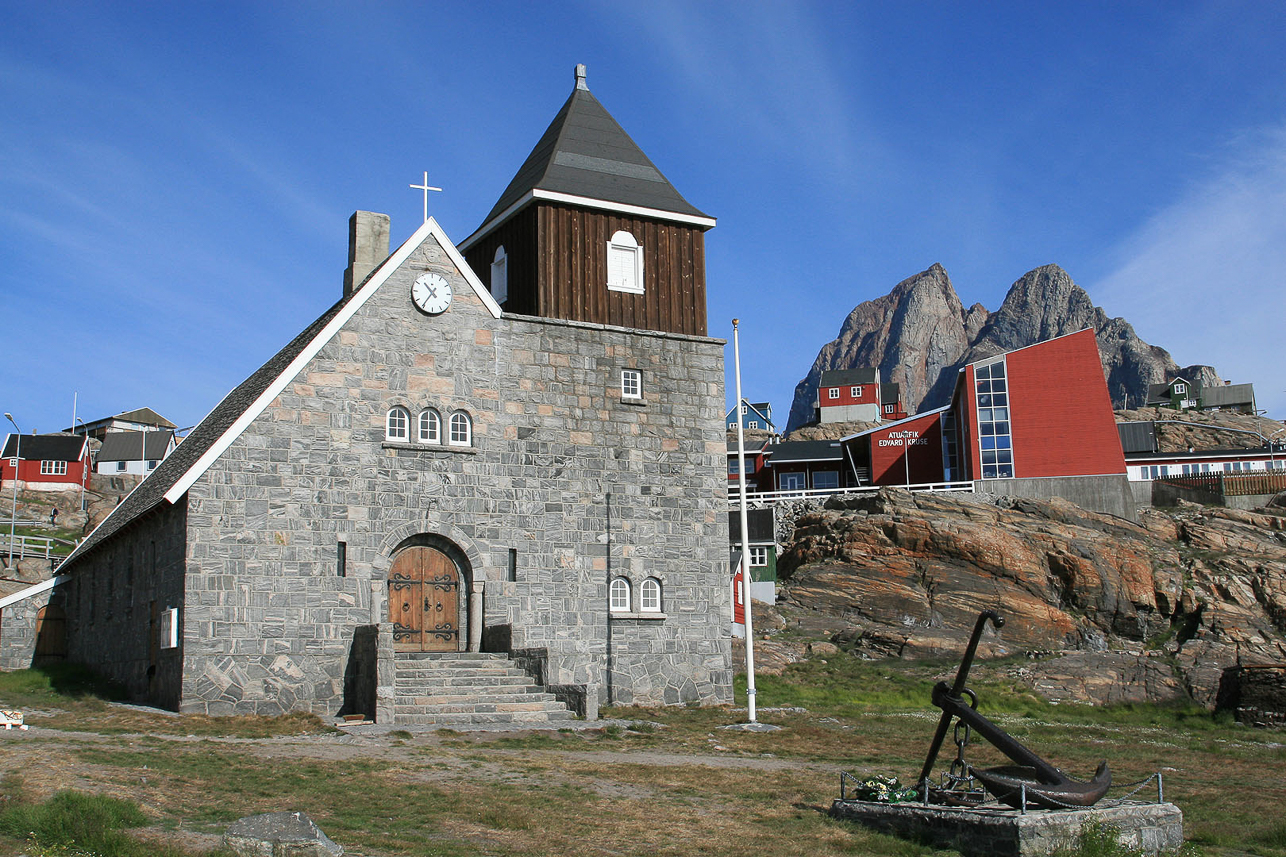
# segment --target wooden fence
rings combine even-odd
[[[1275,494],[1286,490],[1286,471],[1272,470],[1264,471],[1208,473],[1180,475],[1169,475],[1158,479],[1164,483],[1193,489],[1221,497],[1263,495]]]

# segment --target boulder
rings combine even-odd
[[[245,817],[235,822],[225,831],[224,844],[237,857],[336,857],[343,854],[343,848],[332,841],[303,812],[278,812]]]

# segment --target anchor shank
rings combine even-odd
[[[951,690],[951,695],[958,698],[963,690],[983,631],[988,620],[998,629],[1004,626],[1004,619],[996,611],[988,610],[980,612]],[[929,778],[951,722],[953,715],[944,711],[936,731],[927,757],[918,781],[922,782]]]
[[[933,703],[944,710],[944,717],[957,716],[975,731],[1017,764],[1034,768],[1039,782],[1049,785],[1065,784],[1069,780],[1064,773],[1044,760],[972,707],[960,697],[952,695],[944,682],[940,682],[933,690]]]

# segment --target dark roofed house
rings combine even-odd
[[[1253,414],[1257,411],[1253,383],[1234,384],[1226,383],[1222,386],[1203,387],[1200,394],[1200,406],[1202,410],[1229,410],[1247,414]]]
[[[102,441],[107,434],[114,432],[168,429],[172,431],[178,429],[176,425],[150,408],[144,407],[88,422],[78,420],[76,425],[65,429],[67,433],[84,434]]]
[[[846,464],[842,446],[838,441],[822,440],[788,441],[773,445],[768,465],[772,473],[773,490],[784,491],[827,490],[850,487],[853,481],[851,468]]]
[[[9,485],[16,475],[21,487],[33,490],[64,490],[78,487],[87,476],[89,461],[88,440],[83,436],[58,433],[48,434],[20,435],[10,432],[4,444],[3,459],[0,463],[0,483]]]
[[[881,417],[882,421],[892,421],[906,418],[907,414],[903,403],[900,398],[900,384],[893,382],[888,382],[880,384]]]
[[[817,396],[817,414],[819,422],[826,423],[859,421],[864,422],[878,422],[881,418],[882,386],[878,369],[870,368],[824,370],[820,377]]]
[[[1165,383],[1149,385],[1146,405],[1153,407],[1169,407],[1177,410],[1200,409],[1200,388],[1182,377],[1177,377]]]
[[[143,475],[155,469],[176,447],[177,442],[173,431],[168,428],[156,431],[115,431],[107,433],[103,438],[102,445],[95,457],[95,473],[111,475]]]
[[[775,604],[777,547],[775,528],[774,506],[768,508],[747,510],[749,561],[751,573],[751,595],[754,600],[770,604]],[[728,515],[730,538],[731,569],[735,570],[743,545],[741,537],[740,510],[735,508]]]

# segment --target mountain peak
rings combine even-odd
[[[1108,317],[1060,265],[1049,263],[1029,271],[1012,284],[999,309],[992,314],[977,302],[965,311],[945,268],[938,263],[897,284],[888,295],[859,304],[846,318],[838,337],[821,349],[807,377],[797,385],[787,427],[788,431],[813,421],[818,378],[823,370],[876,367],[884,380],[899,383],[908,412],[918,412],[948,403],[960,368],[974,360],[1023,347],[1088,328],[1095,330],[1102,362],[1114,404],[1119,407],[1127,400],[1144,402],[1149,384],[1165,382],[1180,370],[1167,351],[1143,342],[1125,319]]]

